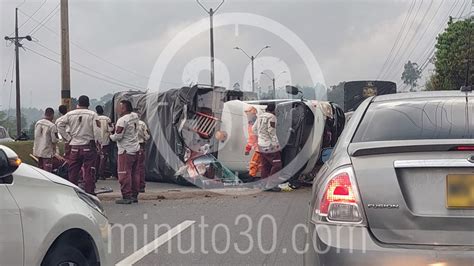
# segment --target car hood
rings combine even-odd
[[[74,188],[78,188],[77,186],[70,182],[58,176],[48,172],[36,167],[26,164],[22,163],[17,171],[28,171],[32,174],[23,174],[23,176],[30,178],[34,178],[46,180],[50,181],[57,184],[68,186]],[[37,172],[34,175],[33,172]]]

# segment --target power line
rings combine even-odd
[[[29,18],[27,20],[22,23],[19,27],[20,30],[26,23],[28,23],[31,19],[31,18],[32,17],[43,7],[48,0],[44,0],[39,7],[35,10],[31,16],[31,17],[27,17]],[[9,34],[11,35],[14,33]]]
[[[25,0],[17,6],[15,7],[18,8],[27,2],[25,1],[27,0]]]
[[[401,50],[402,47],[405,47],[405,43],[413,27],[417,16],[421,9],[424,0],[421,0],[420,4],[417,9],[412,20],[408,29],[405,35],[404,36],[400,46],[398,48],[393,58],[394,58],[390,64],[387,68],[385,75],[386,77],[390,76],[387,74],[391,73],[393,67],[397,65],[399,63],[394,63],[399,61],[399,54]]]
[[[7,80],[7,78],[10,72],[11,69],[12,71],[12,67],[14,63],[15,58],[16,57],[12,56],[12,59],[10,64],[5,75],[5,77],[3,81],[2,90],[2,92],[5,87]]]
[[[71,41],[70,41],[72,45],[86,53],[94,57],[99,60],[104,62],[121,70],[128,73],[142,78],[147,80],[151,77],[136,72],[132,70],[125,68],[106,59],[92,52],[85,48],[84,48],[79,44],[75,42]],[[49,27],[48,26],[27,14],[21,10],[18,10],[27,17],[31,17],[31,19],[37,23],[42,25],[42,27],[54,35],[59,37],[59,34],[54,30]],[[161,83],[164,83],[173,85],[182,86],[182,83],[173,82],[162,80],[161,79]]]
[[[407,44],[405,49],[403,50],[402,54],[398,57],[397,62],[395,65],[395,67],[400,63],[402,63],[406,61],[406,58],[404,61],[404,57],[409,50],[413,41],[417,35],[427,16],[433,4],[433,0],[431,0],[431,1],[424,14],[421,20],[418,24],[413,34]]]
[[[48,15],[43,18],[36,26],[31,29],[29,35],[31,35],[35,33],[43,27],[45,26],[47,22],[48,22],[56,15],[59,10],[60,4],[58,3],[59,4],[54,7]],[[32,17],[33,16],[29,17],[32,18]]]
[[[443,17],[447,16],[448,18],[446,19],[441,20],[441,23],[436,27],[435,34],[432,38],[432,41],[426,45],[422,51],[429,51],[431,50],[430,47],[434,47],[436,43],[436,39],[438,35],[443,29],[446,25],[447,21],[449,21],[449,18],[450,15],[454,10],[459,2],[459,0],[456,0],[453,5],[452,5],[448,11]],[[416,61],[420,61],[420,59],[425,58],[427,54],[426,52],[422,52],[421,56],[419,57],[418,58]]]
[[[431,49],[429,51],[426,58],[419,68],[421,70],[419,74],[423,74],[426,69],[432,61],[432,60],[435,56],[436,49],[435,45],[436,43],[436,39],[435,39]],[[456,16],[462,15],[463,11],[464,13],[464,8],[466,7],[466,3],[469,3],[469,1],[467,1],[462,4],[460,9],[458,11]],[[438,31],[438,34],[442,29],[444,24],[445,26],[446,22],[444,22],[441,26]],[[455,6],[453,6],[448,13],[451,13],[455,8]],[[448,20],[449,22],[449,17]]]
[[[433,47],[433,50],[436,44],[436,38],[441,31],[445,28],[451,14],[456,8],[456,7],[459,2],[460,1],[456,1],[455,5],[452,6],[446,15],[447,15],[448,18],[444,20],[442,20],[441,24],[438,25],[437,30],[435,33],[435,37],[434,35],[433,40],[428,46],[426,46],[424,50],[428,50],[429,47]],[[464,2],[460,2],[462,3],[460,8],[457,12],[457,17],[461,12],[461,15],[464,9],[464,8],[469,1],[470,0],[468,0]],[[422,56],[419,57],[417,61],[427,56],[429,57],[429,54],[423,53]]]
[[[133,88],[138,89],[144,89],[144,88],[134,84],[119,80],[115,78],[97,71],[76,61],[74,60],[70,60],[77,65],[90,71],[94,73],[105,77],[111,80],[113,80],[117,82],[119,82]],[[53,50],[37,42],[36,44],[49,51],[50,52],[55,54],[59,56],[61,55],[60,53]]]
[[[121,83],[109,80],[106,79],[84,71],[80,69],[73,67],[70,68],[75,71],[93,78],[106,82],[111,84],[120,86],[124,87],[128,87],[128,86]],[[27,47],[24,48],[29,51],[39,56],[49,60],[58,64],[61,64],[60,61],[54,59],[33,50]],[[145,88],[140,88],[143,89]]]
[[[12,99],[13,84],[14,72],[12,69],[11,74],[10,87],[9,102],[7,114],[7,118],[11,117],[10,116],[11,107]],[[13,61],[13,66],[15,66],[15,64]]]
[[[439,24],[436,31],[435,32],[435,36],[433,36],[433,41],[428,44],[423,50],[424,51],[428,51],[428,53],[425,52],[416,60],[413,62],[419,62],[423,59],[424,60],[426,60],[426,58],[430,58],[431,51],[430,47],[434,47],[436,43],[436,37],[442,30],[445,26],[446,22],[451,14],[456,8],[460,0],[456,0],[451,6],[448,11],[443,17],[447,16],[447,20],[441,20],[441,24]],[[396,76],[398,72],[395,68],[389,76],[386,77],[396,78]],[[464,4],[461,4],[461,8],[460,10],[462,11]],[[401,62],[398,60],[396,65],[395,66]]]
[[[412,0],[412,1],[408,10],[409,10],[406,15],[402,24],[402,26],[399,31],[397,35],[396,40],[392,46],[388,55],[383,65],[378,74],[376,79],[378,80],[380,76],[384,70],[388,62],[393,54],[394,49],[398,44],[400,40],[401,34],[404,30],[407,22],[408,17],[410,16],[414,6],[415,6],[415,0]]]
[[[423,39],[423,38],[427,32],[435,18],[444,2],[444,0],[442,0],[436,11],[430,20],[429,24],[428,25],[425,30],[421,36],[418,40],[414,48],[413,48],[408,56],[408,58],[411,58],[412,55],[415,50],[419,45]]]
[[[79,44],[72,41],[71,42],[72,46],[73,45],[84,52],[104,62],[117,68],[121,70],[140,77],[145,79],[149,79],[150,77],[138,73],[132,70],[130,70],[121,66],[101,57],[98,55],[84,48]],[[35,21],[40,24],[46,29],[52,33],[57,36],[59,36],[59,34],[43,23],[33,18],[31,18]],[[29,16],[29,15],[20,10],[24,15]]]

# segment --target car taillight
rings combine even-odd
[[[459,146],[455,147],[455,150],[458,151],[474,151],[474,146]]]
[[[363,222],[363,212],[362,207],[354,177],[352,167],[346,167],[331,174],[319,191],[313,214],[313,221],[318,222],[330,222],[357,223]]]

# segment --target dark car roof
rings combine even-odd
[[[409,99],[430,98],[434,98],[457,97],[464,97],[467,95],[463,92],[459,91],[424,91],[422,92],[400,93],[395,94],[391,94],[376,96],[374,97],[373,102],[390,101],[405,100]],[[468,93],[469,96],[474,96],[474,94],[472,93]]]

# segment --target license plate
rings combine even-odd
[[[474,208],[474,175],[453,174],[451,175],[447,175],[447,201],[446,199],[447,208],[456,208],[469,209]]]

